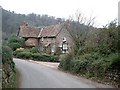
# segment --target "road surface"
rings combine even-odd
[[[19,59],[15,59],[14,57],[14,61],[16,65],[16,67],[18,70],[20,74],[20,78],[19,83],[20,83],[19,88],[110,88],[111,86],[101,84],[85,79],[84,78],[75,76],[68,73],[63,72],[58,70],[58,69],[54,67],[49,67],[51,66],[46,64],[48,63],[43,64],[45,63],[41,62],[43,63],[38,63],[31,61],[23,60]]]

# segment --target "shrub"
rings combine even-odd
[[[35,60],[41,60],[41,54],[39,53],[33,53],[32,55],[32,59]]]
[[[12,53],[12,49],[10,47],[6,46],[2,46],[2,87],[5,88],[14,88],[15,86],[15,74],[16,72],[15,67],[15,63],[13,61],[12,56],[13,58]],[[7,77],[7,82],[6,80]]]
[[[15,57],[20,58],[27,59],[31,59],[39,61],[53,62],[57,62],[58,61],[58,57],[56,56],[45,54],[37,53],[33,53],[25,51],[15,51],[14,53]]]
[[[70,68],[70,63],[73,58],[71,55],[71,53],[69,53],[62,58],[61,59],[59,66],[59,68],[65,70],[69,70]]]
[[[50,62],[58,62],[58,58],[59,60],[58,56],[49,55],[51,56],[49,56],[50,58]]]
[[[12,36],[8,39],[8,43],[18,43],[22,45],[23,47],[24,43],[24,39],[23,38],[19,38],[19,37],[15,35],[10,35]]]
[[[12,35],[8,40],[8,44],[10,48],[11,47],[14,52],[16,49],[24,46],[24,39],[22,38],[17,37],[16,35]]]
[[[35,53],[32,54],[32,59],[35,60],[42,61],[53,62],[57,62],[58,61],[58,57],[56,56],[49,55],[45,54]]]
[[[40,53],[39,50],[39,48],[37,47],[33,47],[30,51],[30,52],[35,53]]]
[[[11,47],[14,52],[16,49],[21,47],[22,46],[18,43],[10,43],[8,44],[10,48]]]
[[[8,60],[12,60],[12,49],[10,47],[6,46],[2,46],[2,62],[4,65],[7,61],[8,63]]]
[[[29,59],[30,59],[32,55],[32,53],[28,52],[20,52],[16,54],[17,59],[18,58]]]
[[[120,55],[117,53],[112,53],[108,56],[107,60],[108,62],[106,71],[105,75],[107,79],[114,81],[118,84],[118,87],[120,87]]]
[[[86,75],[89,77],[94,77],[98,79],[98,78],[103,80],[103,82],[105,78],[105,81],[107,76],[107,80],[111,80],[115,83],[117,82],[120,86],[120,54],[118,55],[120,48],[119,42],[120,38],[118,34],[118,29],[120,26],[118,28],[115,22],[112,23],[110,23],[107,27],[101,28],[95,31],[95,30],[89,32],[85,35],[82,33],[75,34],[73,31],[73,38],[75,42],[74,43],[73,52],[73,56],[68,54],[65,58],[63,58],[59,65],[59,68],[65,70],[66,70],[73,73],[78,73]],[[85,36],[85,39],[84,37],[82,41],[82,36]],[[81,34],[83,35],[80,35]]]
[[[46,61],[50,61],[51,60],[51,56],[47,54],[42,54],[42,59]]]
[[[115,53],[113,53],[108,56],[109,66],[110,69],[116,69],[120,70],[120,55],[117,53],[113,54]]]
[[[16,57],[17,54],[21,52],[26,51],[24,48],[17,48],[13,53],[14,56]]]

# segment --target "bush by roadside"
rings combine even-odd
[[[16,74],[15,63],[13,61],[13,57],[11,48],[10,48],[7,46],[2,46],[2,88],[15,88],[16,86]]]
[[[37,61],[41,61],[52,62],[58,62],[58,57],[53,55],[49,55],[44,53],[35,53],[27,51],[16,51],[15,50],[14,55],[16,58],[28,59],[32,59]]]
[[[8,39],[8,43],[7,43],[10,48],[14,51],[18,48],[23,47],[24,47],[24,39],[22,38],[20,38],[15,35],[10,35],[12,36]]]
[[[32,59],[35,60],[40,61],[53,62],[58,62],[58,57],[56,56],[45,54],[36,53],[32,54]]]
[[[31,48],[30,52],[35,53],[40,53],[40,51],[38,47],[34,47],[32,48]]]
[[[117,52],[116,54],[113,54],[115,53],[111,54],[107,57],[103,57],[97,54],[96,55],[92,54],[88,54],[80,56],[81,57],[76,57],[71,59],[70,57],[71,55],[69,54],[60,62],[59,69],[65,70],[70,72],[74,74],[81,74],[79,75],[84,76],[88,78],[92,78],[94,80],[96,79],[100,81],[111,82],[113,83],[111,84],[115,83],[117,86],[117,88],[120,84],[120,57]]]
[[[81,40],[75,37],[76,42],[75,43],[75,47],[73,48],[73,52],[70,53],[63,58],[59,65],[59,67],[60,69],[68,71],[72,73],[79,74],[88,78],[91,78],[100,82],[107,82],[116,86],[116,87],[120,87],[120,51],[119,44],[120,38],[118,35],[119,32],[118,31],[120,26],[117,26],[116,23],[110,23],[110,25],[108,25],[108,27],[101,28],[95,31],[91,31],[90,35],[87,36],[86,34],[85,39]],[[83,37],[78,37],[81,38]],[[82,42],[82,46],[81,44]]]

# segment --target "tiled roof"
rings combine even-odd
[[[58,25],[54,25],[48,26],[44,28],[43,29],[41,33],[41,37],[54,37],[59,33],[62,28],[62,25],[60,24],[56,24]]]
[[[32,37],[36,38],[43,37],[53,37],[57,36],[57,35],[64,26],[65,24],[64,23],[55,25],[48,26],[41,29],[39,28],[32,27],[27,24],[24,23],[24,24],[20,26],[19,36],[24,37]]]
[[[22,26],[24,25],[20,26],[19,36],[24,37],[32,37],[37,38],[40,32],[40,29],[38,28],[33,27],[29,26]]]

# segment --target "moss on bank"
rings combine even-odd
[[[16,88],[16,81],[17,83],[16,78],[16,72],[15,63],[13,61],[13,57],[11,48],[10,48],[7,46],[2,46],[2,88]]]

